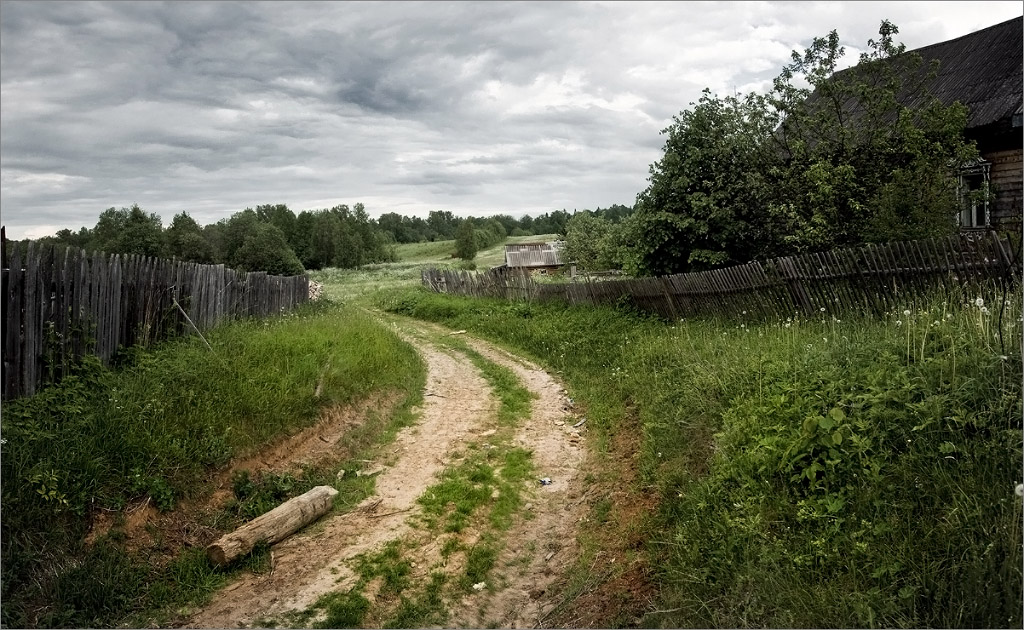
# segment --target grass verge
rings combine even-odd
[[[1021,499],[1012,493],[1021,476],[1021,296],[945,295],[889,314],[883,321],[855,314],[842,318],[792,317],[768,323],[741,320],[665,322],[611,309],[512,303],[437,295],[418,290],[381,295],[380,304],[391,311],[472,331],[531,355],[564,376],[606,452],[629,417],[636,415],[642,435],[636,458],[638,488],[654,487],[660,496],[658,512],[642,536],[660,592],[657,609],[639,623],[670,627],[815,626],[1013,627],[1021,625]]]
[[[131,615],[201,598],[222,582],[222,574],[206,564],[201,550],[188,550],[168,565],[159,566],[121,546],[116,533],[96,546],[85,545],[84,538],[96,511],[120,509],[145,496],[162,511],[171,510],[182,498],[197,498],[210,474],[233,458],[250,453],[274,437],[313,424],[321,407],[352,404],[377,392],[390,392],[401,400],[395,418],[379,418],[353,433],[350,446],[355,451],[397,430],[388,423],[408,421],[407,409],[419,399],[426,370],[414,350],[360,311],[329,305],[311,305],[286,316],[259,321],[240,321],[209,332],[210,351],[195,338],[178,339],[149,350],[129,349],[110,370],[89,358],[65,381],[32,397],[5,403],[2,423],[3,585],[3,625],[11,627],[44,626],[109,626]],[[335,483],[327,470],[308,469],[296,479],[264,477],[239,481],[241,498],[235,518],[248,517],[317,482]],[[339,504],[357,500],[368,491],[345,482]],[[221,529],[231,524],[231,517],[206,525]]]

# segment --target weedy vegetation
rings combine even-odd
[[[466,329],[535,358],[561,374],[586,412],[601,449],[633,413],[644,431],[639,455],[640,483],[660,489],[660,508],[644,536],[663,601],[642,624],[670,627],[815,626],[1011,627],[1022,624],[1021,499],[1013,493],[1022,471],[1021,342],[1021,291],[1011,293],[947,294],[896,311],[883,320],[853,313],[841,318],[795,316],[772,322],[704,320],[665,322],[624,310],[462,298],[414,290],[380,294],[379,304],[390,311]]]
[[[398,397],[397,411],[389,417],[372,417],[344,438],[352,457],[377,442],[393,437],[398,427],[411,421],[410,408],[419,401],[426,368],[413,349],[359,310],[330,304],[310,305],[288,315],[260,321],[240,321],[209,332],[211,350],[194,337],[175,340],[149,350],[127,349],[110,369],[89,356],[59,384],[30,397],[5,403],[2,423],[3,579],[3,626],[110,626],[127,618],[202,599],[225,581],[227,574],[210,566],[202,549],[187,549],[163,567],[126,547],[117,527],[92,546],[83,542],[96,512],[119,509],[145,498],[162,511],[173,509],[180,500],[200,498],[212,473],[236,456],[248,454],[277,436],[315,423],[321,407],[353,404],[377,394]],[[372,492],[372,481],[354,478],[336,479],[333,469],[306,468],[301,475],[239,473],[234,480],[235,503],[208,525],[223,530],[262,513],[287,499],[324,482],[339,488],[336,510],[350,507]]]

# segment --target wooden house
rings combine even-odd
[[[958,38],[915,49],[927,65],[936,59],[939,63],[938,73],[929,85],[930,91],[946,105],[959,101],[969,109],[966,137],[976,142],[980,155],[978,162],[961,165],[958,175],[963,191],[989,188],[989,200],[973,201],[965,194],[959,219],[961,227],[965,229],[996,227],[1019,230],[1021,226],[1022,194],[1024,187],[1024,138],[1022,134],[1022,105],[1024,94],[1024,17],[1018,17]]]
[[[923,63],[915,70],[906,70],[903,93],[896,93],[896,100],[908,107],[921,106],[928,92],[947,106],[957,101],[967,107],[969,113],[964,137],[976,143],[981,158],[967,164],[951,165],[959,185],[960,211],[955,219],[963,230],[995,228],[1020,231],[1024,182],[1022,154],[1022,111],[1024,76],[1024,17],[1018,17],[957,38],[908,51],[920,55]],[[849,96],[841,106],[849,125],[854,126],[863,111],[854,96]],[[816,90],[807,101],[811,108],[826,102]],[[857,69],[849,68],[836,73],[833,78],[839,79]],[[936,60],[939,68],[932,78],[927,75]],[[915,88],[924,79],[925,93]],[[902,55],[891,59],[891,63],[899,64]],[[969,194],[986,190],[986,194]]]

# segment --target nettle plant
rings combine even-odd
[[[816,321],[779,324],[793,340],[791,356],[776,356],[764,362],[757,391],[738,394],[723,413],[708,477],[693,482],[668,509],[677,524],[674,549],[684,566],[704,581],[704,597],[742,587],[741,581],[762,574],[782,583],[803,584],[792,592],[808,593],[834,583],[852,587],[849,612],[863,623],[925,623],[954,623],[951,611],[960,610],[961,623],[985,618],[982,577],[1004,571],[1014,556],[1010,528],[1013,488],[1021,466],[1020,293],[1014,299],[938,301],[928,307],[895,310],[887,321],[836,324],[826,340]],[[962,559],[951,568],[950,554]]]

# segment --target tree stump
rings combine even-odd
[[[283,539],[324,515],[331,509],[334,498],[339,492],[331,486],[318,486],[305,493],[286,502],[226,535],[207,547],[207,555],[215,565],[223,566],[248,553],[259,543],[273,544]]]

